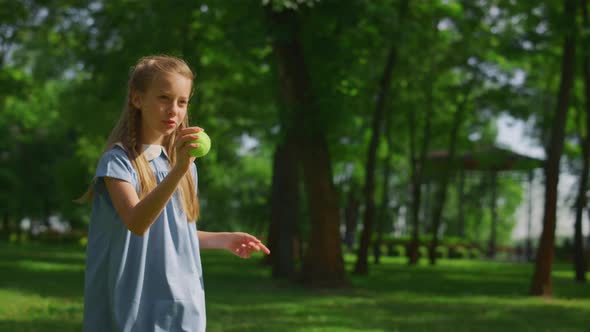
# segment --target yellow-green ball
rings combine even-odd
[[[204,156],[210,151],[211,145],[211,141],[209,136],[203,131],[202,131],[198,133],[199,138],[196,140],[191,141],[191,143],[195,143],[198,144],[198,147],[190,150],[189,153],[191,156],[199,158]]]

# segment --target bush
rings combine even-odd
[[[9,243],[14,243],[12,244],[19,243],[27,243],[30,239],[28,234],[23,232],[24,233],[17,234],[19,233],[11,233],[9,236]]]
[[[406,247],[403,245],[399,244],[394,246],[393,247],[393,252],[394,254],[392,256],[406,257]]]
[[[444,243],[450,245],[459,245],[465,242],[465,239],[460,237],[454,236],[445,236],[443,240]]]
[[[82,230],[72,230],[68,232],[64,233],[56,232],[58,231],[48,230],[38,235],[35,240],[45,243],[49,243],[72,244],[82,244],[81,240],[87,236],[86,231]]]
[[[469,248],[470,257],[476,259],[478,259],[483,257],[483,254],[481,250],[477,248],[471,248],[470,250]]]
[[[428,257],[428,247],[424,246],[420,246],[419,249],[419,257]]]
[[[448,258],[449,256],[449,248],[448,248],[445,246],[438,246],[436,249],[436,256],[439,258]]]
[[[79,242],[80,246],[83,246],[81,247],[86,248],[88,241],[87,237],[85,236],[81,238],[80,238]]]
[[[452,257],[464,259],[469,257],[470,250],[469,249],[462,246],[456,246],[455,248],[454,246]]]

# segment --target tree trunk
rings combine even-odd
[[[279,144],[276,148],[273,165],[271,209],[271,221],[269,243],[271,251],[270,258],[272,269],[272,277],[279,278],[285,277],[290,278],[294,277],[294,261],[295,251],[294,244],[296,225],[299,218],[299,207],[298,186],[299,184],[295,143],[286,138],[286,142]]]
[[[429,254],[430,264],[432,265],[436,264],[436,249],[438,245],[438,234],[443,211],[446,199],[448,183],[450,176],[450,171],[455,158],[457,142],[460,128],[463,121],[465,110],[466,110],[472,83],[469,82],[456,110],[453,118],[453,122],[450,134],[450,140],[448,154],[446,163],[443,167],[442,177],[440,187],[437,193],[437,197],[435,200],[435,208],[432,220],[432,242],[429,249]]]
[[[410,110],[409,123],[409,144],[411,173],[411,220],[411,239],[407,249],[408,261],[408,265],[416,265],[418,261],[419,247],[419,235],[420,231],[419,226],[419,217],[421,202],[421,181],[422,183],[420,164],[416,158],[416,127],[415,114],[413,110]],[[427,117],[426,121],[429,121]]]
[[[422,229],[423,233],[428,233],[432,231],[432,224],[431,220],[432,214],[432,208],[433,194],[440,186],[436,182],[436,178],[431,176],[427,178],[424,182],[425,191],[422,196],[421,203],[421,212],[420,219],[423,220]]]
[[[478,184],[477,193],[475,199],[476,205],[483,207],[476,209],[475,216],[476,224],[474,228],[478,230],[482,228],[483,224],[484,214],[484,210],[483,208],[486,204],[487,193],[489,192],[489,180],[485,174],[480,173],[478,177]],[[484,240],[480,233],[476,233],[477,238],[477,242],[483,242]]]
[[[581,145],[583,156],[583,166],[580,174],[579,187],[576,203],[576,212],[574,242],[574,258],[575,280],[581,282],[586,282],[586,271],[587,267],[585,258],[582,228],[582,220],[584,207],[586,206],[586,196],[588,176],[590,165],[590,87],[590,59],[587,52],[583,52],[583,69],[584,89],[586,100],[585,106],[586,108],[586,133],[584,137],[580,130]],[[582,0],[582,6],[583,24],[585,29],[589,27],[588,13],[587,8],[587,0]],[[584,43],[582,48],[586,48]]]
[[[377,149],[379,145],[382,121],[386,113],[385,106],[385,102],[390,89],[393,70],[396,64],[397,58],[397,46],[395,42],[389,49],[386,62],[382,74],[374,113],[373,113],[371,130],[372,132],[368,151],[365,178],[364,196],[365,200],[365,206],[363,218],[363,228],[361,236],[360,245],[354,272],[355,274],[366,275],[368,272],[368,250],[370,243],[375,212],[375,199],[374,195],[375,189],[375,170]],[[404,0],[400,5],[400,18],[403,20],[406,16],[409,0]]]
[[[377,217],[376,238],[376,242],[374,245],[374,263],[379,264],[381,254],[381,248],[383,240],[383,236],[385,225],[388,219],[389,203],[390,198],[389,195],[391,168],[393,161],[393,149],[394,141],[393,134],[391,130],[391,116],[388,116],[385,121],[384,134],[387,141],[388,152],[384,160],[381,205]]]
[[[464,211],[465,197],[465,179],[466,175],[464,170],[461,169],[459,175],[459,182],[458,189],[459,193],[458,208],[458,235],[461,239],[465,239],[465,215]]]
[[[4,212],[2,216],[2,225],[0,228],[0,240],[9,240],[10,230],[9,224],[10,226],[10,220],[9,216],[7,212]]]
[[[558,97],[550,140],[547,150],[547,162],[545,168],[546,181],[545,185],[545,202],[543,224],[543,228],[536,257],[535,269],[530,290],[530,295],[537,295],[552,296],[551,270],[554,256],[554,244],[556,221],[557,190],[559,178],[559,164],[564,144],[565,126],[571,89],[573,84],[575,53],[575,24],[567,32],[563,46],[562,72]],[[566,22],[575,22],[576,0],[566,0],[565,5]]]
[[[580,175],[579,184],[575,208],[575,215],[576,213],[574,231],[575,229],[574,238],[574,259],[575,281],[586,282],[585,274],[586,270],[586,264],[584,254],[584,250],[582,228],[582,220],[584,208],[586,204],[587,176],[589,169],[588,162],[589,164],[589,158],[588,151],[590,135],[586,134],[583,144],[583,166]]]
[[[341,241],[339,228],[340,218],[335,189],[332,180],[331,167],[326,143],[323,137],[316,137],[314,142],[318,145],[307,153],[303,154],[304,174],[311,220],[311,236],[309,240],[309,245],[304,257],[303,276],[306,283],[313,286],[328,287],[336,287],[348,284],[345,273],[341,247]]]
[[[392,77],[393,68],[394,68],[397,56],[397,50],[394,45],[389,50],[386,63],[381,80],[375,111],[373,115],[372,126],[372,133],[368,153],[366,169],[364,194],[365,198],[365,206],[363,220],[363,227],[358,255],[354,272],[365,276],[368,272],[368,250],[370,243],[372,231],[372,227],[375,211],[375,199],[374,195],[375,187],[375,174],[376,156],[381,134],[381,126],[385,111],[385,100],[390,88]]]
[[[532,198],[533,192],[534,176],[534,172],[532,169],[528,174],[528,189],[527,226],[526,247],[525,252],[526,250],[526,259],[528,262],[532,261],[533,253],[532,237],[531,233],[532,229],[532,204],[533,200]]]
[[[354,244],[354,239],[356,232],[360,203],[357,194],[357,189],[356,185],[352,184],[348,196],[347,204],[345,210],[345,232],[344,241],[349,250],[352,251]]]
[[[497,172],[493,170],[490,176],[491,191],[490,206],[491,215],[490,236],[488,242],[487,256],[490,258],[495,258],[496,254],[497,232],[497,186],[498,188]]]
[[[303,176],[309,209],[311,227],[309,240],[304,259],[302,274],[304,282],[311,286],[339,287],[348,284],[345,273],[341,248],[340,223],[340,213],[337,203],[336,191],[333,184],[332,169],[325,133],[325,124],[317,119],[317,110],[310,82],[309,74],[299,36],[299,22],[295,12],[291,10],[275,12],[267,5],[273,39],[272,46],[278,69],[283,106],[288,110],[287,136],[293,136],[297,144],[297,156],[303,168]]]
[[[409,128],[410,134],[410,163],[412,166],[411,172],[412,201],[411,205],[412,209],[412,231],[411,238],[408,250],[409,265],[413,265],[417,264],[418,260],[420,240],[419,236],[420,232],[420,212],[422,188],[422,182],[423,172],[426,165],[426,156],[430,142],[430,133],[432,113],[432,107],[428,107],[425,117],[425,122],[423,130],[422,143],[419,160],[417,160],[415,148],[416,142],[416,124],[414,111],[410,110]]]

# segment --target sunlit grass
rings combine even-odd
[[[340,332],[365,331],[588,331],[586,321],[590,314],[590,286],[573,282],[573,273],[570,265],[556,264],[553,273],[555,298],[531,298],[527,294],[533,269],[532,264],[459,260],[441,260],[437,266],[429,266],[425,260],[415,267],[407,267],[405,259],[385,257],[379,266],[371,265],[369,277],[350,275],[351,288],[328,290],[307,289],[284,280],[271,280],[269,269],[262,266],[259,259],[243,260],[221,252],[204,252],[203,257],[207,303],[208,331],[331,331]],[[83,306],[84,251],[77,247],[60,247],[31,244],[23,246],[0,244],[0,331],[80,331]],[[349,271],[354,266],[355,256],[347,255],[345,259]]]

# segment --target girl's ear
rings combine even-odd
[[[140,110],[141,108],[141,96],[139,92],[137,91],[132,90],[131,93],[131,100],[132,104],[136,109]]]

